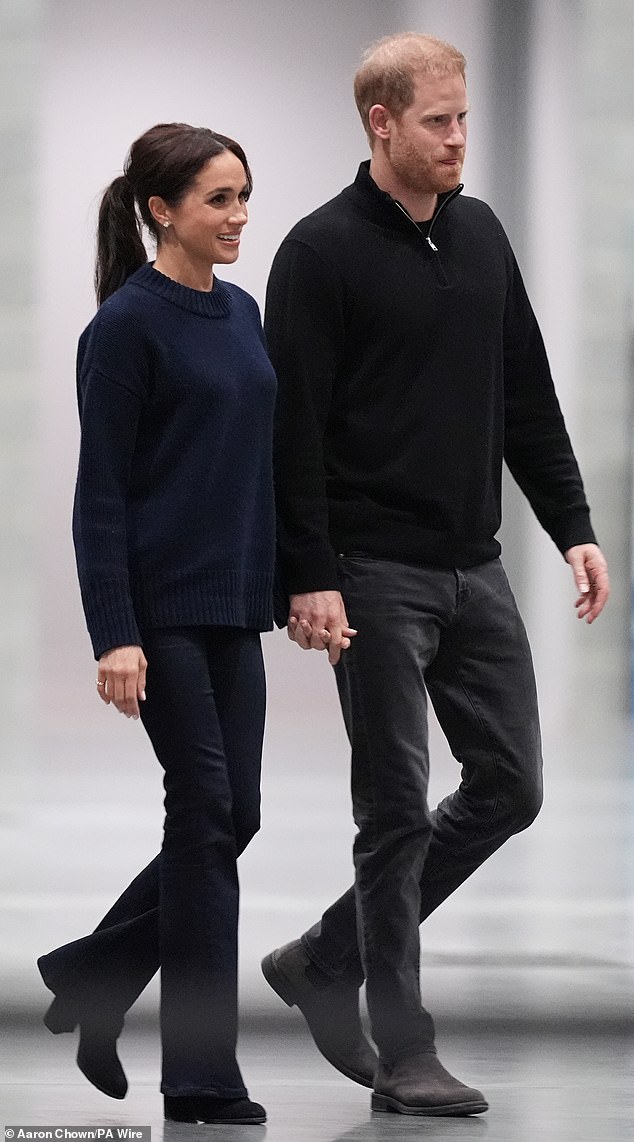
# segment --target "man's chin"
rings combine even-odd
[[[439,171],[439,181],[443,186],[445,190],[455,188],[460,184],[462,172],[462,164],[448,164]]]

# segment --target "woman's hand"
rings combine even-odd
[[[97,685],[99,696],[107,705],[112,703],[119,712],[135,719],[139,718],[139,701],[145,701],[145,692],[147,661],[140,646],[120,646],[105,652],[98,661]]]
[[[349,626],[343,600],[339,591],[329,590],[325,591],[291,595],[287,627],[288,637],[303,649],[327,650],[330,663],[335,666],[339,661],[342,651],[349,649],[352,639],[358,632]]]

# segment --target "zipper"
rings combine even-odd
[[[438,249],[431,239],[431,234],[437,220],[446,207],[454,198],[462,192],[465,184],[459,184],[453,191],[444,198],[436,212],[432,218],[425,240],[433,253],[438,253]],[[399,201],[388,196],[392,202],[402,213],[415,228],[420,237],[423,237],[422,233],[419,226]]]

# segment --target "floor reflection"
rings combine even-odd
[[[205,1137],[214,1139],[277,1142],[400,1142],[413,1139],[501,1142],[630,1142],[634,1136],[634,1095],[632,1088],[634,1045],[631,1029],[560,1028],[556,1031],[518,1025],[517,1029],[490,1024],[486,1030],[467,1030],[461,1035],[440,1030],[441,1056],[454,1073],[484,1090],[491,1104],[488,1115],[466,1119],[438,1119],[371,1113],[368,1092],[337,1076],[318,1055],[305,1035],[284,1030],[277,1021],[268,1033],[247,1031],[242,1035],[240,1057],[251,1095],[267,1105],[267,1127],[199,1127],[163,1122],[161,1099],[158,1090],[159,1056],[156,1034],[138,1026],[127,1029],[120,1052],[131,1085],[125,1102],[114,1102],[93,1089],[75,1069],[73,1036],[52,1037],[35,1025],[5,1027],[0,1050],[0,1100],[3,1124],[43,1127],[64,1124],[76,1129],[152,1125],[152,1142],[178,1142]]]

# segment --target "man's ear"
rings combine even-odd
[[[372,132],[377,138],[384,140],[388,139],[390,135],[390,128],[392,117],[388,109],[384,105],[376,104],[370,108],[368,115],[369,124]]]

